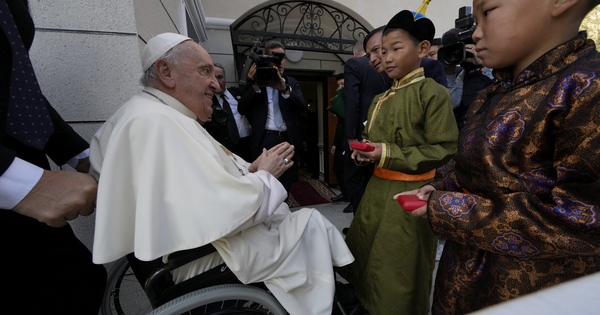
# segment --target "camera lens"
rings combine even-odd
[[[452,49],[454,50],[447,52],[449,53],[444,56],[444,62],[447,64],[455,65],[461,63],[463,57],[463,53],[462,49]]]
[[[213,106],[213,112],[211,116],[211,119],[216,122],[218,123],[222,123],[226,122],[227,118],[227,112],[223,109],[221,107]]]
[[[277,69],[270,67],[264,67],[262,68],[257,68],[255,75],[256,84],[263,87],[266,86],[272,86],[276,84],[277,84],[279,77],[277,71]]]
[[[261,71],[257,72],[257,81],[263,82],[267,82],[271,81],[271,75],[270,71]]]

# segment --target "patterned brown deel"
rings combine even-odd
[[[600,98],[600,56],[583,31],[574,39],[550,51],[533,63],[512,82],[510,69],[495,71],[498,82],[481,93],[469,110],[467,124],[460,133],[458,151],[454,161],[445,167],[446,175],[433,183],[437,190],[430,197],[428,217],[434,233],[448,240],[440,262],[436,283],[432,314],[464,314],[576,278],[600,271],[600,226],[598,222],[598,207],[600,203]]]

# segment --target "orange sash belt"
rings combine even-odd
[[[375,166],[374,175],[380,178],[391,180],[400,181],[418,181],[429,180],[435,176],[435,169],[425,173],[413,175],[395,171],[385,169]]]

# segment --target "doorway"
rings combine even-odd
[[[302,124],[301,128],[303,132],[303,146],[297,151],[299,155],[299,168],[308,176],[314,179],[318,179],[328,184],[334,185],[338,184],[332,170],[333,158],[330,153],[330,149],[333,142],[333,138],[337,121],[337,117],[326,109],[331,105],[329,100],[335,95],[336,83],[335,78],[332,71],[318,71],[312,72],[300,71],[293,69],[286,69],[286,74],[296,78],[301,87],[303,95],[307,102],[308,106],[308,110],[302,114],[299,120]]]

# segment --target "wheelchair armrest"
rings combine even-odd
[[[144,289],[151,302],[152,306],[155,308],[161,297],[156,295],[153,289],[155,283],[168,273],[173,270],[193,261],[216,251],[216,249],[212,244],[208,244],[201,247],[177,252],[170,254],[166,263],[157,269],[148,276],[144,285]]]

